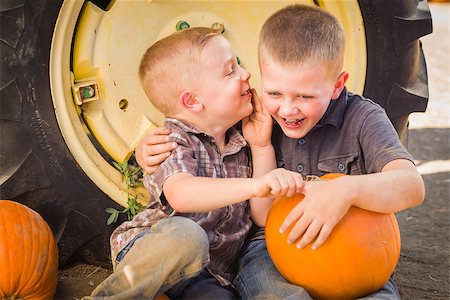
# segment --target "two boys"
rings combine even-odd
[[[278,194],[300,191],[305,194],[305,199],[292,210],[281,227],[280,232],[294,224],[287,242],[294,243],[301,249],[313,241],[312,247],[316,248],[323,244],[334,227],[351,205],[378,212],[395,212],[422,203],[424,195],[423,182],[415,167],[409,154],[401,145],[394,130],[382,108],[368,99],[349,93],[344,86],[349,74],[343,71],[344,36],[339,24],[331,15],[316,8],[300,5],[293,5],[280,10],[267,20],[261,31],[259,49],[259,61],[262,78],[262,99],[265,109],[259,106],[257,96],[253,95],[255,109],[250,118],[244,120],[243,131],[251,150],[252,158],[253,178],[260,179],[278,166],[303,175],[322,175],[326,173],[344,173],[358,176],[345,176],[329,182],[303,182],[292,173],[273,174],[276,180],[271,182],[283,182],[285,191]],[[309,299],[309,295],[300,287],[291,285],[284,280],[271,263],[263,239],[250,239],[237,256],[238,266],[237,276],[221,283],[221,277],[209,268],[209,274],[225,288],[231,282],[237,289],[241,298],[248,299],[263,297]],[[200,191],[189,189],[189,185],[180,186],[175,179],[185,179],[189,172],[165,177],[170,171],[170,159],[162,164],[151,177],[156,178],[161,174],[166,183],[155,190],[160,194],[161,188],[166,196],[173,193],[181,193],[173,199],[182,199],[194,193],[195,197],[174,210],[191,212],[212,210],[219,206],[202,206],[200,199],[211,192],[210,183],[205,181]],[[152,145],[166,139],[163,134],[147,137],[137,150],[138,160],[142,167],[157,165],[166,155],[164,150],[173,149],[170,144],[155,146],[145,146],[146,142]],[[275,184],[267,184],[267,180],[264,193],[244,193],[250,200],[253,221],[258,225],[263,226],[273,196],[277,194]],[[394,299],[399,298],[398,289],[391,279],[384,288],[369,297]],[[190,176],[206,176],[197,172],[199,161],[191,162],[197,151],[192,151],[187,155],[183,153],[176,162],[182,165],[185,160],[197,173]],[[212,136],[217,141],[218,153],[225,151],[232,140],[229,135]],[[188,94],[181,102],[184,109],[198,109],[198,105]],[[178,147],[172,152],[171,157],[190,142],[182,136],[177,138]],[[217,203],[228,206],[229,196],[223,197],[222,190],[216,193]],[[236,63],[232,63],[230,68],[223,67],[225,76],[240,71]],[[237,189],[246,183],[241,179],[238,183],[232,182],[229,189]],[[209,237],[211,256],[220,257],[220,252],[212,253],[213,238]],[[208,114],[215,111],[212,106],[202,106]],[[250,113],[244,105],[240,119]],[[241,86],[238,90],[245,99],[246,89]],[[160,155],[146,161],[147,153]],[[212,99],[222,95],[211,90]],[[220,170],[215,164],[212,172],[217,175]],[[227,106],[218,106],[217,116]],[[228,121],[229,112],[219,116]],[[214,124],[206,126],[204,130],[215,129]],[[276,122],[272,129],[270,115]],[[222,228],[236,228],[230,223]],[[159,129],[155,132],[164,134],[165,130]],[[194,130],[188,126],[180,129]],[[173,137],[175,127],[170,127]],[[239,176],[246,177],[242,171]]]

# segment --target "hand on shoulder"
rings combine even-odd
[[[169,142],[169,135],[171,131],[164,127],[158,127],[148,132],[148,134],[142,138],[136,148],[135,153],[137,163],[141,166],[144,171],[152,175],[162,162],[170,155],[171,151],[177,147],[177,143]]]

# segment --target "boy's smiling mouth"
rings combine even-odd
[[[297,127],[301,126],[304,120],[305,120],[304,118],[300,119],[292,119],[282,118],[284,122],[287,127]]]

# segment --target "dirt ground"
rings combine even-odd
[[[430,97],[429,105],[426,113],[412,114],[410,118],[409,150],[415,159],[426,185],[426,199],[423,205],[397,214],[402,240],[402,248],[396,276],[403,299],[450,299],[450,168],[450,68],[448,60],[448,55],[450,48],[449,32],[450,28],[450,3],[430,3],[433,19],[434,33],[422,39],[428,66]],[[110,274],[112,270],[77,262],[59,272],[58,286],[55,299],[77,299],[90,294],[99,283]]]

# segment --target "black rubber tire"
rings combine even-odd
[[[119,205],[112,201],[99,189],[91,181],[78,166],[68,149],[61,134],[56,120],[50,92],[49,75],[49,57],[53,30],[63,0],[53,1],[39,0],[21,1],[2,1],[0,5],[1,13],[1,91],[0,135],[1,141],[0,157],[1,179],[7,178],[1,185],[0,198],[18,201],[36,210],[46,220],[56,236],[60,256],[60,267],[72,260],[82,256],[85,261],[99,263],[110,266],[109,237],[114,227],[106,225],[107,215],[105,211],[106,206],[120,209]]]
[[[81,170],[67,148],[56,121],[50,90],[49,77],[49,56],[53,31],[63,0],[5,0],[0,3],[1,40],[0,133],[0,198],[13,200],[23,203],[39,212],[51,227],[57,239],[60,256],[60,267],[70,261],[81,258],[85,261],[110,267],[109,237],[115,226],[107,226],[105,207],[121,208],[109,199]],[[385,107],[391,119],[402,137],[406,131],[407,121],[410,111],[425,111],[428,96],[426,66],[418,38],[431,32],[431,17],[425,1],[421,3],[419,10],[417,1],[380,1],[360,0],[360,5],[366,31],[368,58],[367,74],[364,95],[376,101]],[[105,7],[108,1],[101,1]]]
[[[428,84],[426,64],[421,44],[419,38],[432,32],[432,23],[431,16],[427,1],[412,0],[404,1],[381,0],[377,1],[365,0],[358,0],[363,18],[365,30],[368,62],[364,91],[365,96],[375,101],[385,108],[390,119],[397,131],[402,142],[407,145],[407,130],[409,114],[413,112],[424,112],[428,102]]]

